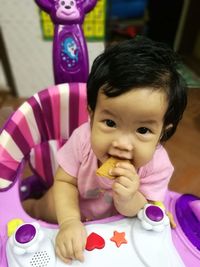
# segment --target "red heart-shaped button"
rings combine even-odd
[[[86,250],[90,251],[96,248],[97,249],[102,249],[105,245],[105,240],[99,235],[93,232],[87,237]]]

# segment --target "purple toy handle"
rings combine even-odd
[[[88,77],[89,71],[89,66],[88,53],[86,43],[81,25],[83,23],[85,14],[89,12],[93,9],[97,2],[97,0],[35,0],[39,7],[49,14],[55,27],[54,28],[53,55],[54,75],[55,83],[57,84],[69,82],[86,82]]]

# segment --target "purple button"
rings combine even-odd
[[[23,225],[16,231],[15,236],[16,241],[23,244],[26,243],[30,242],[35,236],[36,232],[36,230],[34,226],[30,224],[26,224],[24,225]]]
[[[148,206],[145,211],[146,215],[149,219],[153,221],[158,222],[162,220],[164,216],[163,212],[160,207],[156,206]]]

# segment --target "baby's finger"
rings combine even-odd
[[[130,163],[130,161],[121,161],[117,163],[116,166],[117,167],[118,167],[129,170],[135,173],[136,173],[136,170],[133,164]]]
[[[74,253],[75,257],[75,259],[80,260],[78,261],[83,262],[84,261],[84,257],[83,252],[84,251],[75,249]]]
[[[61,253],[64,258],[74,259],[75,258],[73,244],[73,239],[69,239],[71,240],[64,240],[66,241],[62,243],[62,247],[60,244],[59,248]]]
[[[120,185],[126,188],[133,188],[138,185],[137,179],[130,179],[126,176],[120,176],[116,178],[113,184],[113,186],[118,185]]]
[[[138,190],[139,186],[139,182],[137,181],[135,181],[133,182],[126,177],[120,177],[116,179],[112,186],[112,188],[113,192],[117,194],[119,196],[124,197],[128,197],[133,195]]]
[[[83,262],[84,261],[83,248],[82,242],[80,242],[80,238],[79,240],[73,240],[73,252],[74,258],[80,261],[81,262]]]
[[[128,169],[125,169],[120,167],[117,167],[113,168],[111,173],[112,173],[113,176],[120,177],[125,177],[130,180],[133,181],[135,179],[137,179],[137,174],[134,172]]]
[[[112,188],[114,193],[118,195],[119,196],[123,196],[127,195],[127,189],[125,187],[118,183],[114,183],[116,184],[113,184]]]
[[[58,257],[59,258],[65,263],[70,264],[71,264],[72,260],[71,258],[64,257],[59,248],[60,247],[57,247],[55,248],[56,254]]]

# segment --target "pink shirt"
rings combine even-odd
[[[77,178],[77,181],[79,193],[79,200],[82,220],[90,220],[103,218],[118,214],[118,213],[113,204],[111,187],[112,185],[112,181],[106,178],[100,177],[96,175],[97,163],[97,159],[91,148],[90,139],[90,125],[88,122],[83,124],[75,130],[69,139],[58,152],[57,155],[58,164],[70,175]],[[140,191],[148,200],[163,201],[168,188],[168,184],[174,170],[167,153],[163,146],[159,145],[155,152],[151,161],[139,169],[138,173],[140,177]]]

